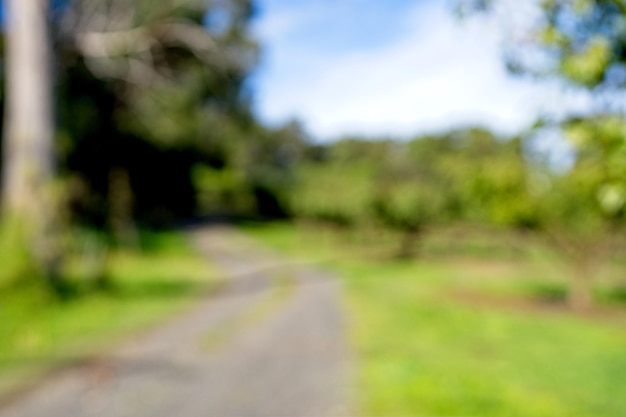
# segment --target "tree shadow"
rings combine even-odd
[[[559,283],[541,282],[536,282],[529,286],[526,291],[529,297],[539,303],[554,305],[565,305],[567,302],[567,289],[565,285]]]
[[[609,304],[617,305],[626,306],[626,284],[622,284],[606,288],[599,290],[597,296],[601,302]]]
[[[153,280],[135,284],[116,285],[114,282],[112,287],[107,293],[113,297],[129,299],[153,299],[176,298],[201,298],[214,292],[216,286],[205,283],[171,279],[173,280]]]

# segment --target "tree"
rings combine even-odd
[[[591,120],[583,119],[570,119],[564,125],[565,132],[576,147],[577,153],[575,164],[572,169],[559,175],[553,175],[551,188],[538,200],[543,229],[547,234],[553,246],[572,265],[572,278],[568,296],[568,300],[571,307],[578,310],[588,310],[593,304],[593,278],[599,264],[623,250],[622,239],[626,210],[626,159],[624,153],[624,139],[626,135],[626,122],[619,118],[595,118]]]
[[[319,221],[343,229],[358,226],[368,222],[370,217],[369,208],[374,186],[373,179],[377,167],[387,156],[390,141],[376,141],[353,138],[344,138],[334,143],[310,147],[310,153],[299,165],[296,170],[297,184],[291,194],[291,207],[295,216]]]
[[[19,224],[25,244],[11,241],[9,245],[30,248],[30,255],[47,275],[56,277],[61,251],[54,238],[55,216],[62,211],[52,205],[54,187],[63,186],[63,195],[74,220],[83,226],[114,233],[123,240],[132,239],[134,221],[138,218],[161,221],[194,214],[195,199],[191,171],[196,164],[224,167],[226,159],[233,160],[256,125],[251,112],[246,80],[257,59],[258,47],[248,34],[248,23],[254,8],[249,0],[226,0],[215,2],[200,0],[166,0],[156,3],[150,0],[31,0],[7,2],[7,103],[3,158],[2,206],[5,223]],[[59,179],[53,181],[54,171]]]
[[[421,137],[404,144],[398,143],[389,147],[389,151],[383,161],[378,153],[378,164],[371,200],[371,207],[374,218],[387,227],[400,233],[400,239],[395,255],[401,259],[409,259],[418,254],[423,240],[432,229],[452,220],[455,214],[455,190],[443,165],[446,160],[454,151],[449,141],[439,137]]]
[[[622,113],[626,110],[623,106],[626,83],[626,4],[623,0],[542,0],[538,2],[538,18],[529,23],[522,34],[517,36],[507,45],[504,56],[508,68],[515,73],[557,79],[570,86],[590,92],[600,105],[600,111]],[[483,11],[492,9],[503,3],[501,0],[458,0],[459,7],[466,11]]]
[[[533,205],[529,192],[529,166],[524,156],[523,141],[519,138],[499,138],[492,133],[481,129],[470,129],[451,133],[448,138],[455,144],[456,151],[451,154],[444,169],[453,178],[452,182],[458,196],[458,205],[462,211],[461,216],[465,221],[499,227],[508,227],[516,229],[533,228],[536,222]]]
[[[607,241],[616,235],[615,229],[623,224],[624,199],[626,187],[626,129],[625,97],[626,89],[626,2],[622,0],[542,0],[539,4],[539,16],[528,29],[528,33],[520,40],[511,44],[505,55],[508,68],[517,74],[531,74],[540,78],[555,79],[566,85],[587,93],[594,105],[577,115],[568,114],[563,118],[550,122],[558,125],[575,148],[576,162],[569,172],[556,176],[551,189],[538,204],[543,208],[543,229],[549,233],[558,250],[567,255],[576,270],[569,294],[571,306],[580,309],[588,308],[592,302],[590,276],[591,265],[606,252]],[[497,0],[460,0],[460,6],[467,10],[487,10],[502,3]]]
[[[626,27],[623,22],[626,17],[626,3],[622,0],[544,0],[541,5],[543,10],[543,17],[537,24],[535,31],[535,39],[549,61],[554,74],[582,87],[608,89],[621,88],[626,87],[626,80],[624,72],[624,64],[626,60]],[[521,61],[520,65],[528,66],[531,64]]]
[[[6,24],[6,100],[4,142],[3,186],[2,203],[4,220],[19,228],[19,241],[13,244],[28,246],[30,256],[42,272],[56,285],[60,252],[54,234],[56,211],[53,200],[53,183],[55,167],[53,141],[55,134],[53,88],[52,49],[49,25],[49,5],[47,0],[9,0],[5,2],[7,15]]]
[[[68,171],[81,186],[74,198],[75,206],[98,226],[110,228],[123,242],[132,236],[133,220],[138,217],[160,222],[179,216],[191,216],[194,212],[195,200],[191,172],[195,164],[221,171],[244,145],[254,125],[245,80],[256,63],[258,48],[246,30],[253,10],[249,0],[227,0],[216,2],[193,0],[152,2],[145,0],[72,0],[60,15],[59,46],[63,60],[61,89],[65,95],[61,115],[62,127],[69,138],[65,153]]]

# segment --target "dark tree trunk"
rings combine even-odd
[[[117,243],[124,246],[139,247],[139,239],[133,216],[133,194],[127,169],[116,167],[118,168],[112,168],[109,174],[109,220],[112,233]]]
[[[578,259],[573,261],[573,265],[575,266],[568,290],[567,301],[570,308],[578,312],[588,311],[593,305],[593,294],[592,279],[589,264],[584,260]]]
[[[401,259],[412,259],[418,256],[419,252],[419,248],[423,235],[423,231],[417,227],[416,229],[404,230],[401,237],[399,246],[396,252],[396,258]]]

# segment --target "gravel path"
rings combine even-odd
[[[101,416],[190,417],[213,416],[330,416],[349,414],[348,361],[343,320],[338,298],[339,283],[317,269],[287,261],[258,246],[233,230],[225,227],[203,227],[190,232],[199,249],[216,262],[228,278],[223,290],[183,316],[98,360],[63,372],[1,410],[0,417],[58,417]]]

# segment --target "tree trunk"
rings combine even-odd
[[[579,262],[575,262],[576,269],[573,274],[568,292],[568,305],[572,310],[582,312],[587,311],[592,307],[593,301],[592,286],[589,265],[585,262],[580,262],[580,259]]]
[[[139,245],[139,235],[133,219],[133,194],[128,171],[123,168],[112,168],[109,174],[109,219],[111,230],[116,241],[119,245],[137,248]]]
[[[59,252],[54,232],[56,211],[53,203],[52,184],[54,172],[54,114],[53,89],[52,47],[48,16],[49,5],[47,0],[6,0],[5,4],[6,10],[6,99],[4,145],[4,164],[2,209],[6,221],[15,222],[22,228],[23,242],[14,243],[27,245],[32,259],[44,274],[53,279],[57,276]]]
[[[414,229],[405,230],[400,233],[402,233],[399,246],[396,252],[396,258],[399,259],[407,260],[415,258],[419,252],[419,245],[421,242],[423,235],[423,231],[419,228]]]

